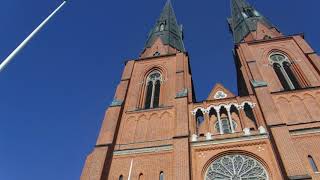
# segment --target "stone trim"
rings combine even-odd
[[[266,134],[264,135],[257,135],[245,136],[232,138],[220,139],[207,140],[207,141],[192,142],[191,145],[193,147],[198,147],[211,145],[215,145],[231,143],[247,141],[260,140],[264,139],[268,139],[270,137]]]
[[[169,53],[171,54],[167,54],[158,56],[154,56],[142,58],[137,59],[134,61],[139,61],[148,60],[156,58],[160,58],[174,56],[180,53]]]
[[[137,113],[148,112],[157,111],[164,110],[168,110],[173,108],[173,106],[160,106],[160,107],[148,109],[139,109],[129,110],[125,112],[129,114],[133,113]]]
[[[176,94],[176,98],[178,98],[187,97],[188,95],[188,89],[184,89],[182,90]]]
[[[310,175],[299,175],[297,176],[289,176],[288,179],[291,180],[311,180],[312,179]]]
[[[251,80],[251,83],[254,88],[265,87],[269,86],[268,85],[268,83],[264,81],[258,80]]]
[[[290,135],[295,136],[302,135],[311,134],[320,133],[320,129],[318,126],[317,128],[303,129],[294,130],[290,131]]]
[[[114,99],[110,105],[110,107],[122,106],[123,102],[124,101],[120,100]]]
[[[142,148],[132,149],[124,150],[114,151],[113,154],[116,155],[130,155],[135,154],[150,153],[154,153],[158,152],[169,151],[173,150],[173,146],[171,145],[163,145],[165,146],[152,147]]]

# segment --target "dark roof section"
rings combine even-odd
[[[245,0],[231,0],[231,13],[232,13],[230,18],[228,18],[228,22],[230,27],[230,29],[233,33],[234,41],[236,43],[238,43],[244,40],[244,39],[249,33],[257,30],[257,23],[260,22],[267,26],[269,28],[275,27],[269,22],[269,21],[252,6]]]
[[[158,37],[161,37],[162,42],[166,45],[169,45],[174,48],[182,52],[186,52],[185,51],[183,40],[183,31],[182,26],[179,26],[177,22],[175,14],[170,0],[168,0],[159,18],[154,27],[149,34],[147,41],[145,45],[145,48],[150,48]],[[161,25],[163,25],[165,29],[161,29]]]

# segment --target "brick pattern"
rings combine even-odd
[[[259,23],[257,32],[248,35],[245,41],[235,46],[239,72],[243,75],[244,83],[250,93],[245,96],[235,96],[221,86],[220,89],[228,92],[229,97],[224,99],[214,99],[211,94],[208,100],[199,103],[194,102],[192,80],[189,68],[189,61],[187,53],[180,53],[171,47],[163,45],[160,39],[156,40],[153,46],[144,50],[141,54],[141,59],[128,61],[123,72],[122,77],[115,94],[115,99],[124,102],[120,106],[108,107],[96,145],[98,145],[87,158],[80,180],[117,180],[121,174],[127,180],[129,173],[131,160],[133,160],[132,176],[131,180],[137,180],[141,174],[144,179],[158,179],[160,172],[164,172],[166,180],[194,180],[203,179],[208,166],[215,159],[223,155],[233,153],[245,154],[254,158],[263,164],[267,170],[270,179],[281,180],[290,177],[298,177],[320,179],[319,174],[312,171],[307,156],[311,154],[320,169],[320,133],[320,87],[320,67],[319,58],[304,39],[299,35],[286,37],[274,29],[268,29]],[[205,123],[200,125],[200,134],[212,133],[210,137],[203,136],[197,137],[195,141],[191,136],[196,133],[196,120],[191,111],[200,107],[207,108],[213,105],[236,103],[240,104],[244,101],[249,101],[255,104],[253,111],[254,121],[242,110],[230,112],[231,117],[237,124],[234,134],[228,134],[220,135],[215,128],[217,117],[205,114]],[[286,92],[282,92],[283,89],[268,60],[270,53],[275,51],[285,53],[293,62],[298,80],[304,89]],[[146,85],[146,77],[154,70],[161,72],[163,78],[160,95],[160,107],[155,109],[144,109]],[[266,82],[268,86],[258,87],[253,87],[251,81],[261,81]],[[187,89],[186,97],[177,97],[177,93]],[[276,38],[269,40],[261,40],[266,34]],[[251,128],[250,134],[244,134],[243,128]],[[156,51],[160,52],[160,56],[152,57]],[[266,132],[258,131],[261,126],[265,128]],[[222,118],[227,117],[228,114],[221,113]]]

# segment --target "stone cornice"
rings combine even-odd
[[[290,132],[290,135],[295,136],[301,135],[314,134],[319,133],[320,135],[320,128],[318,127],[314,128],[302,129],[295,130],[291,130]]]
[[[237,137],[222,139],[216,139],[204,141],[192,142],[191,145],[193,147],[199,147],[213,145],[217,145],[231,143],[241,142],[248,141],[260,140],[264,139],[268,139],[270,137],[266,134],[262,135],[257,135],[245,136]]]
[[[173,150],[173,146],[171,145],[166,145],[162,146],[158,146],[152,147],[140,148],[134,149],[122,150],[114,151],[113,154],[116,155],[129,155],[136,154],[149,153],[153,153],[160,152],[169,151]]]

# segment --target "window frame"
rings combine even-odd
[[[151,109],[158,108],[160,105],[160,100],[162,85],[161,85],[163,81],[162,74],[159,70],[154,70],[149,73],[146,79],[145,84],[144,103],[144,108],[147,109]],[[151,92],[149,92],[149,87],[149,84],[150,82],[152,87]],[[155,77],[150,77],[155,74],[159,74],[159,76]],[[149,100],[149,95],[151,96],[150,98],[150,102],[148,102]],[[158,88],[158,89],[155,88],[159,87]],[[156,103],[156,104],[153,103],[157,102]],[[152,93],[150,94],[148,93]],[[156,96],[158,97],[155,97]],[[158,99],[155,99],[156,98]]]
[[[289,67],[287,68],[291,68],[292,66],[292,64],[287,55],[284,54],[280,52],[274,52],[269,55],[269,61],[271,64],[284,90],[295,90],[300,88],[301,86],[296,76],[291,78],[285,68],[285,65]],[[288,88],[286,88],[280,78],[275,69],[275,66],[278,66],[279,69],[285,81],[285,82],[288,86]],[[277,60],[272,57],[274,56],[278,56],[276,55],[284,57],[282,58],[284,59]],[[298,85],[296,88],[295,86],[292,78],[296,78],[295,79]],[[293,76],[295,75],[291,69],[291,71]]]

